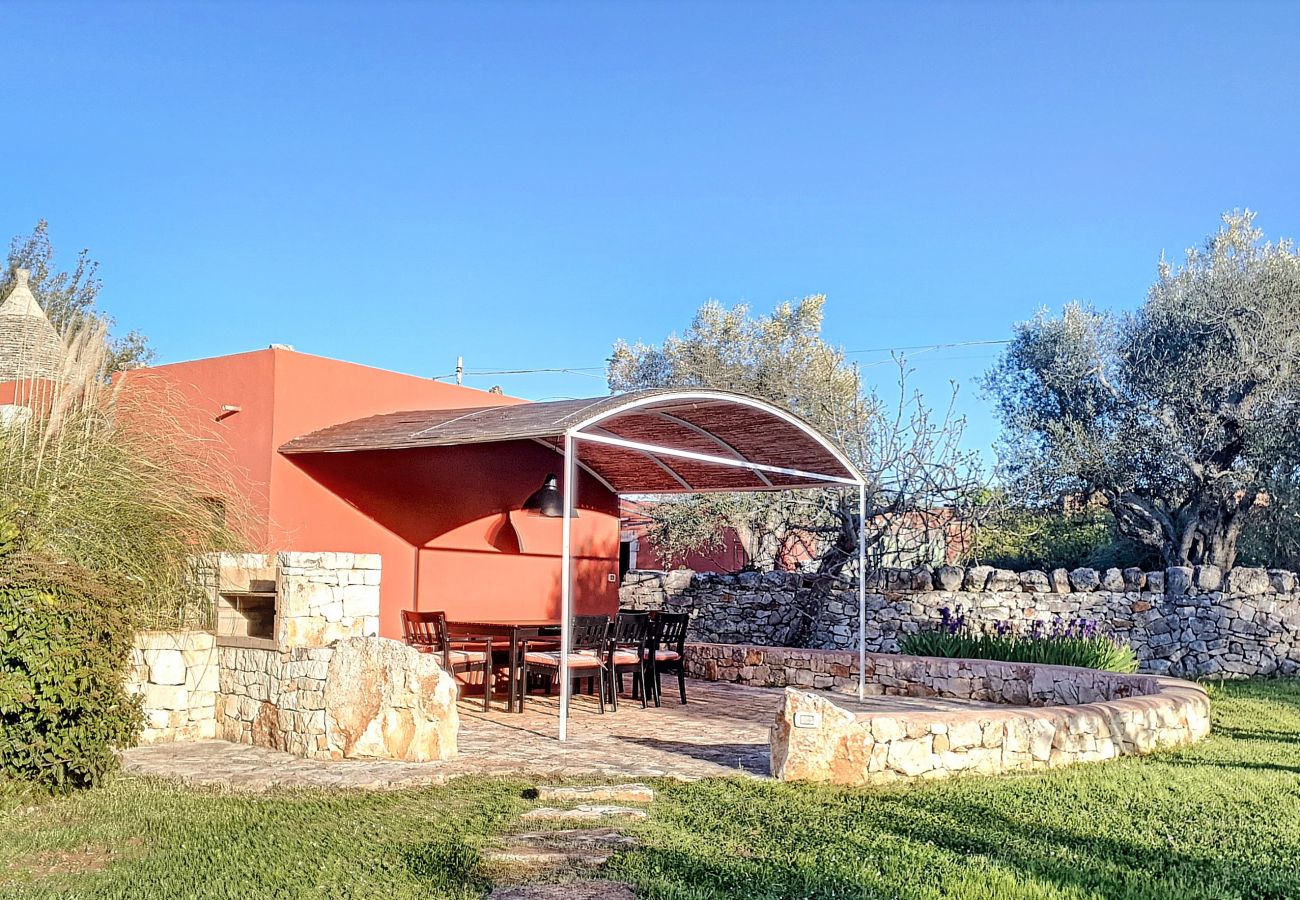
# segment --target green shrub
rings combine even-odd
[[[58,792],[96,784],[118,764],[114,750],[134,743],[142,717],[138,702],[125,690],[124,677],[128,661],[132,628],[113,596],[97,588],[88,576],[76,569],[10,554],[0,560],[0,780],[16,779]]]
[[[937,627],[926,628],[915,634],[904,636],[900,641],[900,652],[910,655],[953,658],[963,658],[1073,666],[1125,673],[1137,671],[1137,658],[1131,647],[1111,635],[1103,633],[1093,619],[1076,619],[1068,622],[1058,619],[1047,625],[1038,620],[1025,632],[1006,622],[996,622],[981,631],[971,628],[960,605],[954,615],[946,608],[940,609],[941,621]]]
[[[1045,510],[1008,509],[998,513],[976,531],[967,562],[985,564],[1015,570],[1089,567],[1094,568],[1127,567],[1162,568],[1154,551],[1119,535],[1113,515],[1105,508],[1090,508],[1082,511],[1065,513]]]

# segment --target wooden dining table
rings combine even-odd
[[[527,686],[519,684],[522,665],[522,643],[554,636],[558,641],[561,634],[561,620],[557,618],[485,618],[448,621],[446,626],[450,632],[467,633],[495,638],[502,638],[508,641],[508,668],[509,680],[507,712],[522,711],[522,694]]]

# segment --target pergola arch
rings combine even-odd
[[[564,464],[561,575],[561,693],[559,738],[566,739],[570,683],[568,654],[573,602],[571,524],[577,501],[577,470],[580,466],[616,495],[769,491],[835,486],[858,489],[859,517],[859,694],[865,690],[865,540],[865,477],[835,442],[798,416],[755,397],[713,389],[665,388],[587,399],[531,403],[511,402],[474,408],[404,411],[347,422],[296,438],[279,448],[286,454],[333,453],[368,450],[393,450],[526,440],[545,444],[561,455]]]

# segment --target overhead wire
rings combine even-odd
[[[483,377],[503,375],[554,374],[569,374],[602,379],[608,367],[603,366],[576,366],[524,368],[467,368],[462,371],[462,377]],[[962,347],[1003,345],[1009,343],[1011,339],[981,339],[924,345],[870,348],[844,351],[846,356],[876,353],[912,353],[916,355],[941,350]],[[892,358],[868,362],[860,364],[860,368],[872,368],[894,362]],[[444,380],[457,377],[455,372],[443,375],[435,376],[433,380]],[[983,356],[948,358],[949,359],[977,359]]]

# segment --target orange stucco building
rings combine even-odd
[[[374,415],[410,410],[468,409],[527,402],[496,394],[274,347],[264,350],[134,370],[123,377],[124,395],[159,400],[153,407],[184,418],[185,429],[220,444],[238,497],[213,499],[242,505],[251,523],[250,549],[380,553],[382,560],[380,634],[401,637],[401,609],[441,609],[453,618],[557,617],[560,604],[560,520],[521,511],[522,505],[549,473],[560,472],[562,462],[553,447],[527,440],[408,450],[370,450],[348,454],[288,455],[278,449],[292,439],[326,427]],[[585,473],[579,479],[579,516],[573,523],[576,612],[613,612],[617,606],[619,524],[617,496]]]

